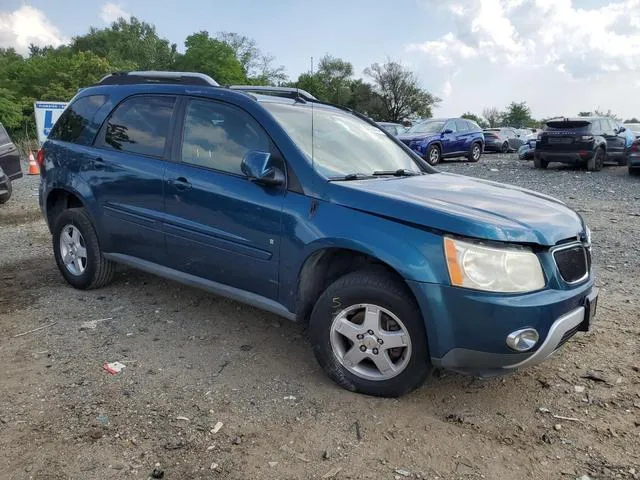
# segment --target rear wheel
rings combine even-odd
[[[435,165],[439,163],[441,159],[441,151],[439,146],[437,145],[431,145],[428,149],[426,157],[426,161],[431,165]]]
[[[590,171],[600,171],[603,167],[604,163],[606,159],[606,151],[602,148],[598,148],[595,154],[592,158],[588,160],[587,165],[587,169]]]
[[[632,167],[629,163],[628,168],[629,175],[640,176],[640,167]]]
[[[55,259],[61,273],[67,282],[77,289],[93,289],[98,288],[110,282],[113,276],[114,268],[114,263],[104,258],[100,248],[97,235],[88,214],[84,208],[74,208],[63,211],[55,220],[53,230],[53,246]]]
[[[537,169],[546,169],[548,166],[548,161],[541,158],[537,156],[534,156],[534,167]]]
[[[3,204],[7,202],[10,198],[12,194],[12,183],[11,181],[7,176],[6,181],[7,190],[4,194],[0,195],[0,204]]]
[[[376,396],[391,397],[401,396],[420,386],[432,369],[428,349],[424,322],[417,304],[405,286],[385,271],[365,270],[349,274],[332,283],[318,300],[311,315],[309,333],[316,358],[328,376],[339,385],[348,390]]]
[[[472,146],[470,152],[468,156],[469,161],[473,162],[477,162],[480,159],[482,151],[481,144],[477,142],[475,142]]]
[[[509,151],[509,146],[508,142],[504,142],[501,147],[501,153],[508,153]]]

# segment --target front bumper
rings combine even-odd
[[[435,366],[463,373],[487,376],[507,373],[515,369],[540,363],[551,355],[576,332],[589,329],[588,303],[598,294],[591,279],[580,286],[564,290],[549,289],[524,295],[501,295],[477,292],[447,286],[410,282],[425,317],[431,360]],[[521,354],[512,350],[506,344],[506,337],[512,332],[524,328],[535,328],[541,337],[532,350]]]
[[[595,152],[591,151],[571,152],[558,152],[540,151],[536,151],[534,156],[548,162],[556,162],[572,164],[581,163],[589,160],[593,157]]]

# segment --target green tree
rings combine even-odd
[[[579,118],[580,117],[588,117],[592,116],[592,112],[588,111],[582,111],[578,113]]]
[[[284,86],[298,88],[306,91],[310,93],[320,100],[327,101],[327,94],[324,83],[316,75],[312,75],[308,73],[302,73],[295,82],[288,82],[284,84]]]
[[[395,122],[401,122],[411,117],[417,116],[422,117],[431,117],[433,109],[441,100],[427,91],[419,87],[418,79],[414,73],[406,69],[399,63],[389,59],[383,64],[375,63],[365,70],[365,74],[373,79],[375,90],[378,94],[384,106],[384,120]]]
[[[462,113],[461,118],[462,118],[474,121],[475,122],[482,128],[484,128],[488,127],[488,123],[481,117],[470,112],[467,112],[463,114]]]
[[[176,54],[176,44],[171,44],[168,40],[159,37],[154,26],[139,20],[134,16],[127,20],[120,18],[109,27],[104,29],[91,28],[88,34],[76,37],[72,41],[70,47],[73,52],[90,52],[106,59],[113,65],[120,69],[157,70],[173,70]]]
[[[530,109],[525,102],[512,102],[507,108],[502,119],[503,125],[518,128],[530,127],[536,124],[535,120],[531,117],[531,113]]]
[[[365,82],[361,79],[356,79],[349,82],[350,94],[350,98],[346,105],[350,108],[378,121],[384,121],[386,114],[385,105],[380,95],[376,92],[371,84]]]
[[[346,105],[350,100],[351,94],[350,83],[350,79],[353,75],[353,68],[352,64],[342,59],[334,57],[330,55],[326,55],[319,61],[318,70],[315,75],[322,84],[328,101],[335,104]]]
[[[176,69],[180,71],[192,71],[204,73],[210,76],[221,84],[233,84],[246,83],[247,78],[241,63],[237,58],[232,48],[226,43],[217,39],[210,37],[208,32],[202,31],[188,36],[185,42],[186,51],[183,55],[179,55],[176,60]]]
[[[225,43],[231,47],[236,57],[242,66],[245,75],[249,83],[257,85],[277,85],[287,80],[284,66],[274,66],[275,57],[265,54],[259,49],[255,40],[248,37],[231,32],[218,32],[217,39]]]
[[[594,112],[596,116],[599,116],[608,117],[612,119],[617,121],[621,121],[621,117],[618,116],[609,109],[606,111],[598,109],[597,108]]]
[[[636,117],[633,117],[633,118],[625,120],[624,123],[640,123],[640,119],[639,121]]]

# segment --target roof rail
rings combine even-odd
[[[217,82],[209,76],[205,74],[194,72],[151,71],[119,71],[107,75],[100,80],[96,85],[118,85],[129,84],[154,83],[192,85],[213,86],[220,86]]]
[[[317,101],[317,98],[308,92],[304,90],[294,87],[257,86],[247,85],[228,85],[228,88],[234,90],[250,92],[261,94],[271,95],[289,98],[300,99],[307,101]]]

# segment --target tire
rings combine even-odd
[[[629,163],[628,168],[629,175],[636,176],[640,176],[640,167],[632,167]]]
[[[534,156],[534,168],[539,169],[546,169],[548,166],[548,161],[541,158],[537,156]]]
[[[84,208],[73,208],[61,212],[53,221],[53,233],[52,238],[55,260],[62,275],[69,284],[75,288],[85,290],[99,288],[109,283],[112,279],[114,271],[114,263],[104,258],[101,250],[96,232],[88,214]],[[63,259],[64,251],[71,254],[70,258],[76,258],[72,265],[65,264]],[[67,243],[63,248],[63,242],[68,240],[70,236],[73,244]],[[74,239],[72,235],[76,230],[80,235]],[[60,241],[64,235],[66,240]],[[84,248],[84,258],[81,252]]]
[[[508,142],[504,142],[502,145],[501,149],[501,153],[506,154],[504,153],[508,153],[510,149],[509,146]]]
[[[429,164],[433,166],[438,164],[441,161],[442,155],[440,147],[437,145],[431,145],[428,149],[426,154],[425,159]]]
[[[11,180],[7,177],[6,180],[7,188],[7,192],[2,195],[0,195],[0,204],[4,204],[5,203],[11,198],[12,194],[12,184]]]
[[[336,383],[347,390],[375,396],[388,397],[397,397],[405,394],[420,386],[433,369],[428,350],[425,325],[418,306],[407,288],[384,270],[364,270],[345,275],[330,285],[318,300],[311,314],[309,334],[315,356],[326,374]],[[372,323],[381,326],[370,336],[364,326],[345,321],[351,328],[346,329],[356,341],[352,342],[335,328],[350,310],[355,315],[350,319],[363,321],[365,308],[361,304],[367,304],[373,313],[378,309],[379,320]],[[399,319],[402,324],[394,324],[407,335],[392,337],[396,340],[401,337],[408,346],[389,349],[379,342],[385,337],[388,346],[393,339],[388,337],[391,317],[387,312]],[[373,363],[374,358],[378,361],[391,360],[399,371],[388,370],[386,374]],[[367,358],[347,367],[346,353],[355,352],[356,360],[359,356]],[[359,340],[354,332],[363,332],[364,338]],[[361,354],[359,350],[364,347],[367,351]],[[356,342],[360,343],[360,348],[355,350]],[[382,328],[386,321],[387,328]]]
[[[468,160],[472,162],[476,162],[480,159],[482,152],[482,147],[480,143],[476,142],[474,142],[468,155]]]
[[[592,158],[587,161],[587,167],[588,171],[600,171],[603,167],[604,163],[606,159],[606,151],[602,148],[598,148],[595,154]]]
[[[624,155],[620,157],[620,158],[618,161],[618,166],[627,166],[628,164],[628,152],[625,151]]]

